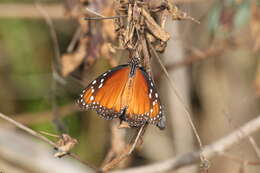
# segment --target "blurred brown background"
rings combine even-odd
[[[89,81],[112,66],[126,62],[127,58],[122,50],[111,51],[111,45],[116,43],[113,20],[87,22],[79,18],[89,14],[81,7],[86,7],[106,16],[114,16],[113,2],[104,0],[91,1],[77,0],[58,1],[46,0],[42,1],[24,0],[1,0],[0,8],[0,111],[35,130],[57,134],[62,133],[68,133],[80,142],[73,150],[84,159],[95,165],[100,165],[109,149],[111,136],[109,122],[101,119],[92,111],[80,112],[74,103],[82,88],[87,85]],[[193,120],[204,145],[214,142],[258,115],[259,111],[260,77],[259,55],[260,47],[260,0],[178,0],[174,1],[179,8],[194,18],[200,21],[200,25],[189,20],[176,21],[168,20],[166,30],[172,35],[162,59],[167,69],[185,103],[191,110]],[[198,145],[186,116],[183,106],[176,97],[157,61],[153,58],[153,72],[165,109],[167,120],[167,130],[161,131],[152,126],[147,129],[142,148],[138,149],[124,166],[134,166],[147,164],[163,160],[192,151],[198,150]],[[17,172],[83,172],[89,170],[74,160],[53,160],[52,155],[44,156],[52,150],[43,145],[28,135],[16,129],[6,122],[0,120],[0,170],[6,173]],[[239,173],[242,164],[226,156],[218,156],[211,160],[210,173]],[[248,140],[244,140],[227,152],[230,156],[247,161],[259,160],[260,156]],[[248,165],[242,171],[246,173],[259,173],[260,165]],[[198,166],[191,166],[174,172],[188,173],[199,172]],[[253,136],[256,144],[260,144],[259,134]],[[125,142],[129,141],[130,137],[126,136]],[[69,169],[65,165],[71,165]]]

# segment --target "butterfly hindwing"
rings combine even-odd
[[[164,121],[165,117],[164,117],[162,108],[158,93],[156,89],[153,81],[149,76],[145,70],[141,68],[137,68],[134,75],[133,80],[134,81],[132,87],[133,90],[131,98],[128,105],[125,117],[127,117],[125,119],[129,122],[131,126],[139,126],[145,123],[150,123],[156,125],[160,125],[160,128],[164,128],[164,123],[160,121]]]

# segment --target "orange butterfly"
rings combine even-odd
[[[126,121],[130,126],[135,127],[139,127],[146,123],[157,125],[161,129],[165,129],[165,116],[164,116],[158,93],[156,89],[153,81],[142,67],[139,67],[137,63],[133,62],[128,63],[130,64],[120,65],[111,69],[101,75],[93,81],[85,88],[77,101],[81,108],[86,109],[91,109],[96,111],[100,115],[104,118],[110,120],[114,118],[118,118],[122,121]]]

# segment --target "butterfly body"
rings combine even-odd
[[[138,127],[146,123],[157,125],[159,128],[163,129],[165,126],[165,119],[156,88],[153,81],[149,76],[145,70],[134,63],[128,63],[130,64],[120,65],[111,69],[106,72],[102,74],[96,79],[90,83],[82,93],[78,100],[78,104],[84,109],[90,109],[94,110],[101,116],[106,119],[110,120],[116,118],[120,118],[120,120],[128,122],[129,126]]]

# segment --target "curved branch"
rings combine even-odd
[[[203,152],[203,155],[208,159],[212,158],[218,155],[220,155],[225,151],[229,149],[236,144],[249,135],[255,132],[260,129],[260,116],[258,116],[258,117],[248,122],[247,123],[228,135],[211,144],[206,146],[200,151],[188,153],[180,156],[175,157],[171,159],[163,161],[153,164],[150,165],[127,169],[125,170],[113,171],[113,173],[141,173],[145,172],[154,173],[165,172],[171,170],[175,170],[179,168],[200,162],[200,153]]]

